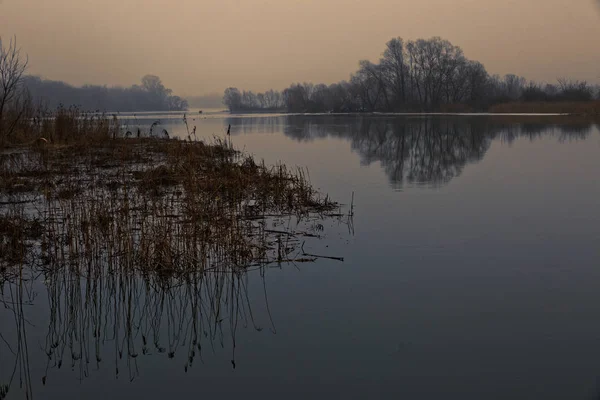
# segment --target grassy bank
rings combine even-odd
[[[489,112],[494,113],[547,113],[568,114],[582,116],[600,116],[600,101],[592,101],[588,102],[515,102],[498,104],[493,106],[489,109]]]
[[[362,111],[331,113],[327,112],[307,113],[298,113],[307,115],[314,114],[355,115],[372,115],[403,114],[439,114],[489,113],[498,114],[568,114],[573,116],[586,117],[600,117],[600,101],[591,101],[589,102],[518,102],[502,103],[491,106],[486,110],[476,109],[465,104],[446,104],[442,105],[434,111],[424,111],[421,109],[407,109],[397,112],[370,112]],[[250,110],[230,112],[231,115],[240,114],[298,114],[279,109],[277,110]]]

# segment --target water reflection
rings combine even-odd
[[[31,286],[32,281],[20,279],[4,270],[0,270],[0,305],[2,309],[0,313],[5,314],[1,321],[10,321],[10,325],[4,322],[0,328],[0,366],[0,400],[6,399],[10,391],[15,391],[17,385],[24,392],[27,399],[31,398],[32,392],[32,385],[29,361],[29,350],[27,338],[27,332],[31,325],[25,316],[24,308],[33,305],[34,292]],[[19,270],[19,276],[23,276],[24,270]]]
[[[173,116],[167,119],[146,118],[124,119],[124,129],[141,126],[145,131],[154,122],[158,121],[182,139],[186,139],[191,131],[198,129],[199,137],[210,140],[214,137],[224,137],[230,125],[232,135],[245,134],[282,134],[300,142],[308,142],[332,137],[350,141],[352,150],[359,154],[363,165],[381,164],[392,186],[399,187],[408,184],[425,184],[437,187],[446,184],[459,175],[465,166],[482,160],[494,140],[498,139],[509,144],[520,138],[535,140],[548,135],[555,136],[560,143],[576,140],[584,140],[589,136],[597,122],[586,118],[561,116],[467,116],[437,117],[418,116],[362,115],[215,115],[207,120],[190,117],[184,118],[182,113],[179,118]],[[184,120],[189,125],[185,129]]]
[[[229,348],[232,368],[236,366],[236,334],[239,328],[250,328],[261,332],[265,328],[275,334],[275,327],[268,311],[267,292],[264,277],[266,266],[252,272],[228,270],[214,271],[196,271],[180,276],[132,273],[125,268],[92,268],[84,272],[76,268],[67,268],[43,274],[44,290],[47,294],[48,323],[44,341],[39,344],[47,357],[43,376],[33,378],[44,385],[63,369],[68,369],[75,373],[77,379],[83,380],[102,367],[109,366],[114,372],[115,378],[124,377],[131,381],[140,375],[138,359],[152,355],[180,360],[182,370],[186,372],[198,362],[203,362],[203,353],[221,348]],[[32,379],[29,366],[30,356],[29,348],[38,344],[28,343],[28,330],[33,328],[23,308],[35,306],[36,289],[32,277],[10,276],[3,274],[1,285],[2,324],[0,331],[2,366],[13,366],[11,371],[0,371],[0,399],[4,399],[9,392],[21,389],[30,399],[32,390]],[[251,303],[249,292],[249,273],[259,273],[263,284],[262,301]],[[253,309],[257,304],[269,317],[267,326],[262,326],[256,321]]]
[[[441,393],[456,398],[535,398],[543,388],[543,398],[584,398],[596,373],[598,296],[597,242],[599,237],[597,203],[599,188],[591,175],[597,168],[597,131],[592,123],[564,120],[559,124],[549,121],[478,118],[429,118],[255,116],[215,119],[197,135],[208,139],[230,126],[234,143],[251,151],[272,139],[271,150],[302,161],[306,148],[316,152],[305,157],[311,173],[335,180],[339,171],[318,170],[321,155],[337,157],[337,138],[346,142],[365,164],[381,163],[389,180],[399,186],[414,183],[445,185],[471,163],[494,158],[495,164],[479,175],[481,179],[456,181],[452,195],[429,196],[427,188],[411,187],[400,197],[385,185],[369,185],[378,168],[356,178],[360,205],[357,222],[363,232],[342,254],[347,258],[342,269],[319,265],[309,273],[293,274],[293,266],[276,278],[266,267],[250,273],[223,272],[161,276],[120,269],[87,268],[89,261],[96,262],[95,251],[75,269],[66,261],[60,271],[39,270],[40,277],[21,277],[19,269],[0,274],[3,304],[0,311],[0,383],[10,385],[9,400],[32,387],[37,397],[56,389],[66,398],[70,394],[61,385],[76,378],[85,380],[88,395],[105,385],[114,396],[129,397],[126,386],[150,399],[165,396],[155,391],[163,386],[175,397],[186,396],[192,386],[229,398],[265,392],[264,376],[273,399],[296,389],[298,398],[315,398],[333,388],[347,397],[367,398],[374,393],[398,393],[400,398],[439,398]],[[277,261],[287,234],[268,241],[277,248],[270,259]],[[356,156],[340,157],[343,171],[356,165]],[[233,375],[218,369],[214,359],[219,357],[227,369],[237,366]],[[115,375],[122,381],[133,379],[138,385],[116,385]],[[219,242],[218,256],[233,254]],[[165,381],[152,386],[155,375],[163,373]],[[353,190],[340,179],[339,192]],[[263,284],[271,280],[268,303]],[[278,334],[269,315],[271,304]],[[242,132],[264,136],[241,138]],[[526,141],[542,141],[540,146],[529,146]],[[588,139],[585,143],[558,144]],[[282,133],[295,141],[277,137]],[[297,142],[315,142],[309,147]],[[202,360],[209,366],[200,371]]]
[[[459,175],[465,166],[482,160],[495,139],[510,143],[522,137],[534,140],[544,135],[555,135],[559,142],[584,139],[592,132],[593,122],[562,117],[559,122],[545,117],[538,121],[533,117],[517,120],[509,118],[465,117],[439,118],[403,117],[317,116],[310,117],[296,115],[284,117],[263,117],[227,118],[225,124],[231,124],[233,134],[264,133],[274,133],[282,131],[285,135],[301,142],[311,141],[333,137],[349,140],[353,151],[359,154],[363,165],[370,165],[379,161],[393,186],[400,187],[405,184],[424,184],[438,186],[446,184]]]
[[[183,367],[186,372],[200,359],[204,348],[224,347],[227,340],[231,346],[231,362],[235,369],[235,336],[239,325],[261,329],[254,320],[248,295],[247,274],[235,272],[191,273],[183,278],[168,278],[153,276],[139,277],[120,271],[109,273],[96,273],[82,280],[68,272],[53,274],[47,279],[50,313],[50,321],[44,347],[48,358],[47,371],[60,368],[63,362],[69,363],[70,368],[78,371],[81,379],[89,376],[90,363],[98,368],[103,361],[102,347],[108,342],[113,342],[113,354],[109,356],[107,362],[113,366],[116,378],[124,371],[128,379],[132,380],[139,375],[137,357],[163,353],[172,360],[178,351],[184,358]]]

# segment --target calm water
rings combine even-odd
[[[246,289],[238,298],[244,313],[206,322],[195,343],[190,329],[193,310],[205,310],[209,304],[191,306],[184,293],[173,290],[161,298],[132,303],[133,329],[107,309],[100,311],[102,327],[95,330],[93,321],[103,291],[65,300],[63,291],[48,291],[43,276],[29,288],[32,299],[24,307],[29,370],[35,399],[227,398],[300,399],[310,398],[503,399],[591,399],[600,394],[600,134],[597,126],[582,123],[544,124],[534,117],[515,122],[485,118],[426,118],[323,116],[240,116],[232,118],[218,114],[188,115],[189,130],[196,126],[198,138],[223,137],[230,123],[233,144],[269,163],[283,162],[291,166],[307,167],[313,184],[340,202],[349,203],[354,191],[354,233],[346,224],[328,220],[324,227],[325,238],[310,245],[313,253],[344,257],[346,261],[321,260],[314,264],[289,265],[248,273]],[[16,336],[14,314],[0,309],[0,385],[13,373]],[[180,115],[122,117],[125,124],[147,126],[156,118],[172,136],[188,136]],[[18,381],[20,364],[7,399],[25,398]],[[49,349],[62,356],[48,360]],[[152,302],[152,313],[143,307]]]

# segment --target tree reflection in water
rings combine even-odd
[[[396,116],[324,115],[316,116],[291,115],[282,117],[263,117],[229,118],[224,124],[232,124],[232,133],[274,133],[280,131],[297,141],[306,142],[332,137],[349,140],[353,151],[359,154],[364,165],[380,162],[391,184],[397,188],[407,184],[425,184],[437,187],[446,184],[459,175],[465,166],[482,160],[495,139],[510,143],[519,138],[538,139],[545,135],[554,135],[561,142],[586,138],[592,130],[595,122],[580,118],[540,116],[456,116],[448,117]]]

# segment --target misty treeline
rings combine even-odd
[[[179,111],[187,110],[188,104],[186,100],[172,94],[172,90],[165,87],[158,76],[147,75],[142,78],[140,85],[134,85],[128,88],[90,85],[75,87],[63,82],[44,80],[39,77],[25,75],[28,65],[28,57],[22,54],[15,36],[7,42],[0,37],[0,146],[13,139],[20,125],[49,109],[74,106],[85,111],[164,111],[168,110]]]
[[[78,87],[59,81],[47,80],[37,76],[26,75],[28,64],[28,57],[22,54],[15,36],[7,42],[0,37],[0,140],[5,135],[13,131],[17,123],[24,118],[25,114],[35,108],[55,109],[64,106],[68,107],[75,106],[85,111],[118,112],[143,111],[184,111],[188,109],[188,104],[186,100],[173,94],[172,90],[165,87],[160,78],[154,75],[145,75],[141,80],[140,84],[135,84],[130,87],[111,87],[96,85],[86,85]]]
[[[61,81],[46,80],[36,76],[23,76],[23,85],[29,93],[34,103],[41,103],[50,109],[54,109],[62,105],[67,106],[75,105],[86,111],[113,111],[122,112],[145,111],[183,111],[188,109],[187,101],[173,94],[172,90],[165,87],[160,78],[154,75],[146,75],[141,80],[141,84],[135,84],[129,87],[111,87],[96,85],[87,85],[76,87]]]
[[[278,91],[270,90],[266,92],[256,94],[251,91],[245,91],[241,92],[236,88],[227,88],[224,93],[223,102],[232,112],[241,111],[249,111],[260,110],[265,111],[269,110],[274,111],[279,111],[285,106],[287,106],[287,94],[286,90],[282,93]]]
[[[394,38],[388,42],[380,60],[376,63],[366,60],[359,61],[359,70],[351,76],[350,80],[332,84],[295,83],[281,92],[271,90],[262,94],[231,88],[225,90],[223,102],[233,112],[256,111],[318,112],[354,112],[451,111],[483,111],[496,104],[519,101],[551,101],[589,101],[600,96],[600,91],[586,82],[559,79],[557,84],[540,84],[512,74],[503,77],[489,74],[482,63],[467,59],[461,48],[440,37],[405,42],[402,38]]]

